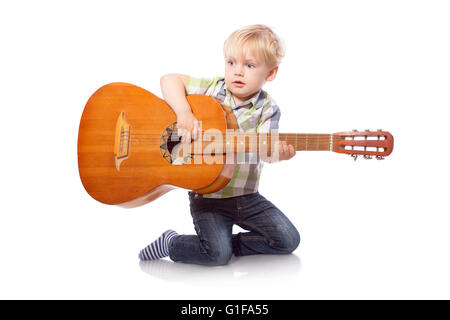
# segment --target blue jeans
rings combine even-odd
[[[204,198],[199,194],[189,192],[191,214],[197,235],[178,235],[170,242],[169,255],[172,260],[188,263],[213,266],[228,264],[233,254],[239,256],[258,254],[287,254],[293,252],[299,244],[300,236],[296,228],[280,210],[258,192],[251,194],[229,198],[221,199]],[[248,231],[232,235],[232,227],[233,223]]]

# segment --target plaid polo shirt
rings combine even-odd
[[[280,113],[280,109],[268,93],[261,89],[255,96],[246,101],[236,105],[230,91],[227,88],[223,77],[218,76],[212,79],[208,79],[189,77],[186,91],[187,95],[198,94],[210,96],[232,109],[238,123],[240,132],[259,133],[263,133],[278,132]],[[202,195],[206,198],[226,198],[249,194],[258,191],[259,180],[263,164],[257,153],[238,153],[237,164],[232,177],[228,184],[223,188],[216,192]]]

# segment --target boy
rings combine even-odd
[[[169,256],[174,261],[204,265],[214,266],[227,264],[233,254],[237,256],[257,254],[288,254],[296,249],[300,241],[299,233],[285,215],[269,201],[259,194],[258,186],[262,165],[258,154],[257,160],[250,163],[238,163],[230,181],[225,187],[217,192],[204,195],[189,191],[191,213],[197,235],[179,235],[173,230],[166,231],[155,241],[142,250],[139,255],[140,260],[152,260]],[[177,115],[178,134],[183,142],[197,139],[199,135],[199,123],[191,111],[185,96],[191,94],[201,94],[211,96],[233,110],[238,122],[240,131],[249,132],[270,132],[278,129],[280,111],[274,100],[261,88],[265,82],[274,80],[284,53],[279,39],[269,27],[262,25],[253,25],[238,30],[231,34],[224,44],[225,68],[225,78],[217,77],[213,79],[197,79],[185,75],[169,74],[161,77],[161,88],[164,98]],[[279,148],[278,160],[288,160],[296,154],[293,146],[280,141]],[[232,235],[233,223],[249,231]],[[271,162],[270,156],[264,161]]]

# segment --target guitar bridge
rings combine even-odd
[[[130,126],[125,120],[124,116],[124,112],[121,112],[117,120],[116,125],[115,134],[114,153],[116,169],[120,172],[120,165],[122,161],[128,158],[129,149],[130,133]]]

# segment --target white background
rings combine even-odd
[[[0,245],[0,299],[33,298],[240,299],[345,299],[450,298],[450,250],[448,119],[450,100],[450,9],[447,1],[128,1],[8,1],[0,4],[0,82],[2,127]],[[234,258],[228,266],[210,268],[162,261],[140,264],[137,258],[138,251],[168,228],[184,233],[194,233],[186,190],[176,190],[143,207],[128,209],[103,205],[90,198],[83,188],[78,175],[76,146],[79,120],[87,99],[100,86],[113,81],[131,82],[161,96],[159,81],[162,74],[176,72],[205,78],[223,74],[222,45],[226,37],[237,28],[254,23],[266,24],[279,34],[286,46],[286,56],[280,67],[277,79],[264,87],[277,101],[282,111],[281,132],[329,133],[354,129],[382,129],[392,132],[395,138],[394,153],[384,161],[353,160],[347,156],[334,153],[300,152],[290,161],[265,166],[259,191],[286,213],[299,229],[303,241],[293,255]]]

